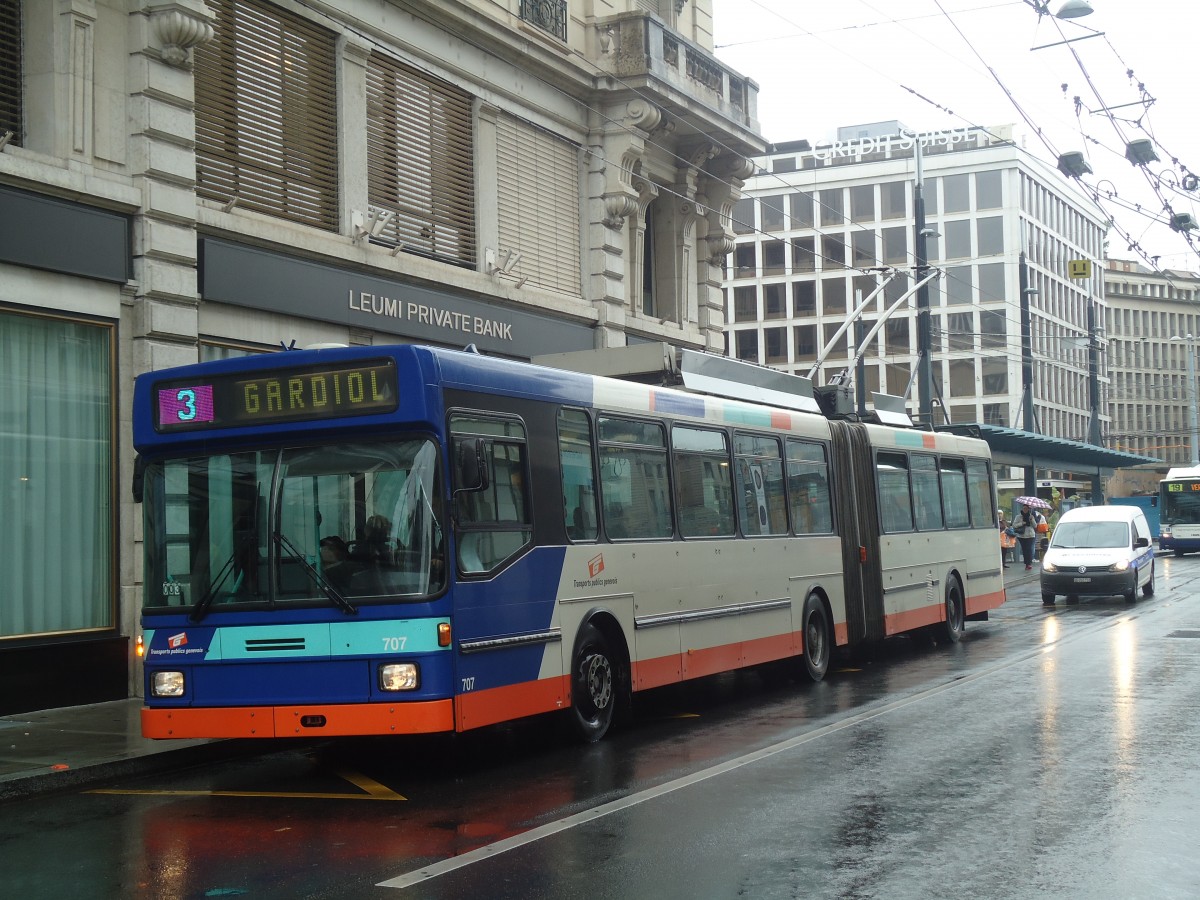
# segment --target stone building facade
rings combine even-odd
[[[0,505],[27,526],[14,551],[19,563],[0,573],[0,712],[109,699],[138,688],[130,652],[141,598],[140,509],[131,498],[130,394],[136,374],[172,365],[315,343],[433,342],[513,357],[655,339],[708,350],[724,346],[721,265],[734,244],[728,214],[765,143],[757,131],[755,83],[716,61],[709,0],[21,0],[0,0],[0,387]]]

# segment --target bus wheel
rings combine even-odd
[[[945,604],[946,620],[938,628],[937,635],[939,639],[952,644],[959,642],[965,626],[965,605],[961,587],[956,578],[950,578],[946,589]]]
[[[828,670],[831,652],[831,646],[829,622],[824,605],[816,594],[810,594],[806,599],[802,618],[803,658],[806,676],[815,683],[821,681]]]
[[[600,741],[612,724],[616,702],[616,683],[613,656],[603,632],[591,624],[586,624],[580,631],[577,639],[572,672],[572,696],[571,717],[576,732],[585,742]]]

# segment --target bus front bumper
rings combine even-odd
[[[363,735],[414,734],[454,731],[453,700],[446,699],[433,701],[378,703],[369,704],[195,708],[141,708],[142,736],[155,739],[236,738],[304,738]]]

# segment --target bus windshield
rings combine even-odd
[[[1180,525],[1195,525],[1200,524],[1200,489],[1200,483],[1193,481],[1188,482],[1163,482],[1160,516],[1163,524]]]
[[[145,608],[166,611],[191,606],[197,614],[235,604],[329,604],[331,587],[335,596],[382,601],[425,597],[444,588],[444,526],[437,449],[430,440],[416,440],[231,453],[154,462],[145,469]]]

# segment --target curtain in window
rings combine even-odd
[[[0,503],[7,526],[5,563],[0,568],[0,637],[112,627],[113,515],[110,329],[103,327],[0,313]]]

